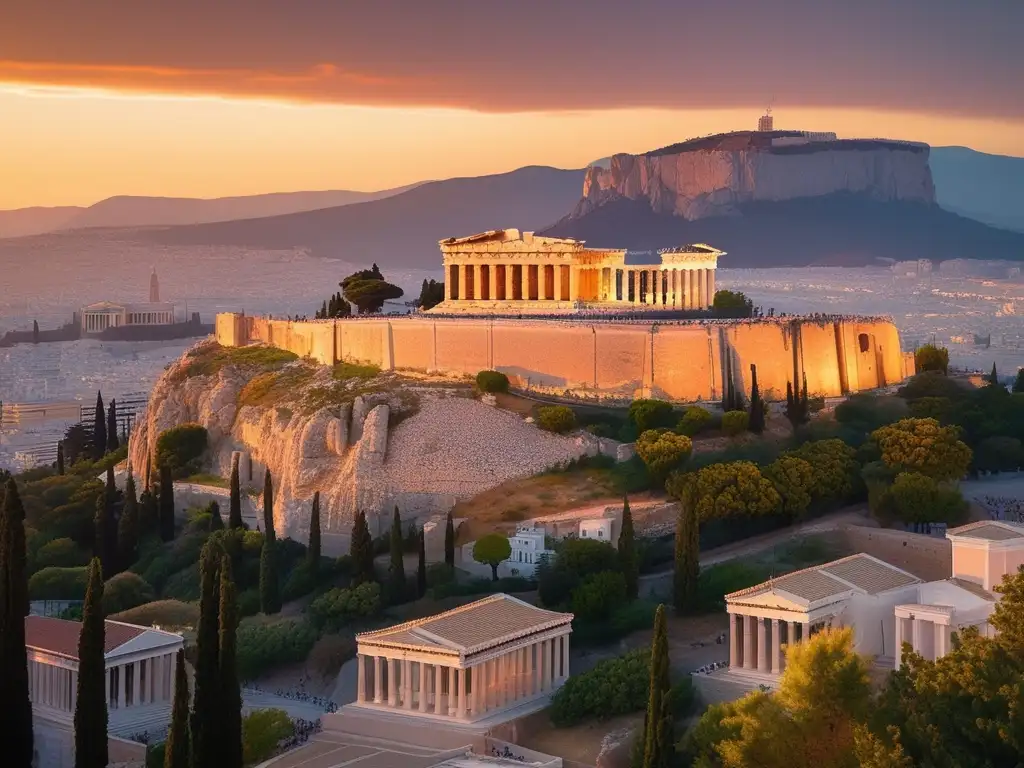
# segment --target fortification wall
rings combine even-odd
[[[787,381],[798,387],[804,373],[811,393],[833,396],[895,384],[913,372],[911,359],[902,353],[896,327],[887,319],[859,318],[842,319],[784,318],[728,322],[632,323],[504,319],[408,318],[302,322],[219,314],[216,324],[217,341],[228,347],[260,341],[330,365],[337,361],[371,363],[385,369],[401,369],[471,376],[484,369],[502,370],[517,388],[591,398],[630,399],[644,395],[684,402],[721,399],[729,375],[738,389],[750,393],[750,364],[756,364],[761,391],[778,400],[785,397]]]

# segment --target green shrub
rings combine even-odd
[[[679,433],[691,437],[695,436],[709,427],[714,418],[708,410],[698,406],[690,406],[686,410],[682,418],[678,423],[676,429]]]
[[[152,602],[155,598],[155,593],[152,587],[140,576],[131,572],[124,572],[114,576],[105,583],[102,602],[104,613],[110,615]]]
[[[559,433],[565,433],[571,431],[575,426],[576,421],[574,412],[568,406],[555,405],[553,406],[542,406],[537,409],[536,423],[540,428],[550,432]]]
[[[286,712],[280,709],[259,709],[245,715],[242,720],[243,759],[244,765],[255,765],[266,761],[276,753],[279,743],[294,734],[294,727]]]
[[[747,431],[749,427],[749,414],[744,411],[729,411],[723,414],[722,421],[722,431],[729,436],[737,436]]]
[[[636,453],[646,465],[654,482],[663,482],[668,473],[684,464],[692,454],[692,443],[689,437],[666,429],[654,429],[645,431],[640,435],[635,444]]]
[[[647,704],[649,681],[649,650],[640,648],[616,658],[601,661],[592,670],[570,677],[552,698],[550,713],[552,723],[557,727],[571,726],[589,719],[605,719],[642,710]]]
[[[613,611],[626,601],[626,584],[624,575],[617,571],[606,571],[586,577],[572,592],[571,599],[572,614],[582,622],[597,622],[607,620]]]
[[[199,609],[197,604],[183,602],[175,600],[158,600],[135,607],[110,616],[111,619],[142,626],[159,626],[163,628],[193,628],[197,625],[199,617]]]
[[[317,632],[310,624],[301,620],[290,619],[271,624],[240,625],[237,635],[237,664],[240,677],[244,680],[255,679],[268,670],[279,665],[298,662],[306,658],[317,638]]]
[[[537,583],[523,577],[515,576],[501,578],[497,581],[487,578],[476,578],[461,582],[453,580],[433,586],[431,590],[431,597],[436,600],[457,596],[470,596],[497,593],[514,593],[529,592],[537,589]]]
[[[381,594],[380,585],[375,582],[366,582],[355,587],[343,589],[333,588],[313,601],[310,605],[308,611],[311,621],[317,628],[333,632],[350,621],[367,618],[377,615],[381,608]]]
[[[196,473],[201,469],[201,461],[208,444],[208,432],[201,424],[187,423],[166,430],[158,436],[156,448],[156,462],[158,466],[165,464],[170,465],[174,478],[180,479]]]
[[[240,617],[244,617],[253,616],[259,613],[261,609],[260,596],[258,587],[254,587],[241,591],[238,595],[237,603]]]
[[[247,553],[259,555],[262,549],[263,541],[263,536],[261,532],[252,530],[246,530],[243,535],[242,550]]]
[[[173,574],[166,580],[161,596],[165,598],[179,600],[187,602],[200,599],[199,569],[195,564]]]
[[[35,564],[37,568],[55,567],[70,568],[87,565],[90,559],[89,554],[82,549],[71,539],[66,537],[53,540],[40,547],[35,556]]]
[[[701,569],[698,577],[697,598],[698,609],[702,612],[712,612],[724,610],[725,605],[724,596],[766,581],[771,575],[771,570],[767,565],[737,560]]]
[[[88,575],[88,567],[47,567],[33,574],[28,583],[29,596],[31,600],[81,600],[85,597]]]
[[[478,373],[476,377],[476,383],[477,387],[481,392],[490,393],[507,393],[509,389],[509,380],[506,374],[497,371],[489,370],[483,370]]]
[[[565,541],[556,558],[556,564],[574,573],[581,579],[604,571],[617,570],[617,553],[611,542],[589,539],[570,539]]]
[[[634,424],[639,433],[652,429],[667,428],[672,426],[676,417],[672,404],[666,401],[654,399],[639,399],[632,402],[628,412],[628,418]]]
[[[147,746],[145,768],[164,768],[166,742],[162,741],[156,744],[151,744]]]
[[[312,570],[305,561],[295,566],[286,579],[282,592],[282,598],[283,602],[289,602],[309,594],[316,588],[316,579]]]

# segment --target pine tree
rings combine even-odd
[[[208,511],[211,513],[210,532],[221,530],[224,528],[224,523],[220,513],[219,504],[215,501],[211,501],[208,507]]]
[[[97,558],[93,558],[90,568],[78,648],[78,679],[76,707],[74,716],[75,768],[105,768],[108,763],[108,735],[107,688],[105,670],[105,625],[102,605],[104,585],[102,565]]]
[[[120,569],[127,569],[134,565],[138,558],[139,528],[139,514],[134,477],[129,472],[125,487],[125,502],[118,525],[118,557]]]
[[[418,556],[417,579],[417,599],[421,598],[425,596],[427,589],[427,574],[425,548],[425,534],[422,527],[419,532],[418,541]]]
[[[276,540],[265,535],[264,536],[260,560],[259,583],[260,606],[263,613],[269,615],[279,613],[281,609],[281,600],[276,558]]]
[[[403,553],[403,540],[401,518],[397,505],[394,511],[393,522],[390,534],[390,551],[389,576],[392,600],[398,602],[405,598],[406,582]]]
[[[5,484],[3,506],[0,512],[0,655],[0,686],[4,699],[4,734],[5,764],[18,768],[31,768],[33,755],[33,727],[24,621],[29,611],[26,564],[26,541],[24,527],[24,511],[15,480],[9,476]]]
[[[638,595],[638,580],[639,572],[636,549],[634,529],[628,498],[624,497],[622,520],[620,532],[618,539],[618,557],[626,583],[627,599],[632,600],[636,599]]]
[[[674,575],[673,594],[675,611],[680,615],[691,613],[696,609],[697,590],[699,575],[699,523],[691,488],[684,496],[677,521],[675,541]]]
[[[312,505],[307,552],[307,556],[310,572],[315,578],[318,574],[321,556],[321,531],[320,508],[320,496],[319,492],[315,492]]]
[[[650,660],[649,700],[645,717],[644,751],[643,768],[669,768],[673,761],[674,753],[674,743],[673,714],[671,706],[671,684],[667,636],[666,612],[663,605],[659,605],[656,613]]]
[[[356,585],[367,582],[375,581],[373,542],[366,519],[365,512],[357,511],[353,525],[350,546],[350,552],[353,574],[353,584]]]
[[[171,467],[165,463],[160,465],[159,522],[159,532],[161,539],[165,542],[170,542],[174,539],[175,514],[173,480]]]
[[[107,433],[107,442],[106,447],[108,452],[113,452],[118,450],[119,446],[116,410],[116,400],[112,399],[108,408],[106,429]]]
[[[138,528],[140,539],[146,536],[157,534],[160,528],[159,522],[158,499],[154,494],[153,490],[148,489],[143,491],[138,500],[139,520]]]
[[[271,475],[268,467],[265,473],[263,500],[263,529],[264,537],[271,540],[275,539],[273,508],[273,487]]]
[[[450,568],[454,568],[455,562],[455,535],[453,519],[451,511],[449,511],[446,518],[445,539],[445,564]]]
[[[221,558],[220,577],[219,636],[220,711],[221,717],[219,738],[222,745],[222,758],[217,764],[218,768],[242,768],[242,723],[241,718],[242,700],[237,671],[236,648],[236,635],[238,620],[235,585],[232,576],[231,558],[226,554]]]
[[[218,766],[219,739],[223,737],[220,726],[222,681],[219,665],[220,568],[222,561],[222,551],[218,543],[211,540],[204,545],[200,560],[200,614],[196,634],[196,652],[193,705],[191,720],[191,736],[192,766]]]
[[[239,474],[239,462],[236,456],[232,462],[232,466],[230,478],[230,495],[229,518],[228,524],[231,529],[239,529],[243,528]]]
[[[63,441],[59,441],[57,447],[57,457],[56,462],[58,475],[63,476],[65,473],[65,462]]]
[[[765,408],[766,406],[761,397],[758,384],[757,377],[756,365],[750,364],[751,376],[751,389],[749,423],[749,428],[752,433],[757,434],[762,434],[765,428]]]
[[[180,649],[177,653],[174,683],[174,697],[172,709],[170,728],[165,742],[164,761],[164,768],[190,768],[190,751],[188,734],[189,706],[189,693],[187,672],[185,666],[184,650]]]
[[[105,454],[107,442],[106,413],[103,402],[101,392],[98,391],[95,409],[93,439],[93,460],[100,460]]]

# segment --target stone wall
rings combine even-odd
[[[402,369],[472,376],[482,369],[494,369],[506,373],[516,388],[593,399],[631,399],[643,395],[685,402],[721,399],[728,375],[743,391],[750,391],[750,364],[756,364],[761,390],[784,399],[787,381],[798,385],[805,374],[810,393],[834,396],[898,383],[913,373],[912,357],[902,352],[896,327],[884,318],[781,318],[719,322],[575,322],[528,319],[383,318],[304,322],[219,314],[216,326],[217,341],[228,347],[260,341],[330,365],[340,360],[377,365],[386,370]]]
[[[865,553],[905,570],[927,581],[939,580],[949,578],[952,572],[952,554],[950,541],[944,538],[902,531],[847,525],[842,528],[842,534],[849,551]]]

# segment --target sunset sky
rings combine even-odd
[[[37,205],[89,204],[115,193],[207,197],[305,189],[378,189],[430,178],[491,173],[534,163],[573,168],[617,151],[640,152],[700,134],[752,127],[770,101],[779,128],[835,130],[842,136],[881,136],[969,146],[983,151],[1024,156],[1024,3],[1011,0],[747,0],[450,2],[303,0],[179,0],[169,3],[99,0],[77,3],[37,0],[2,4],[0,24],[0,209]]]

